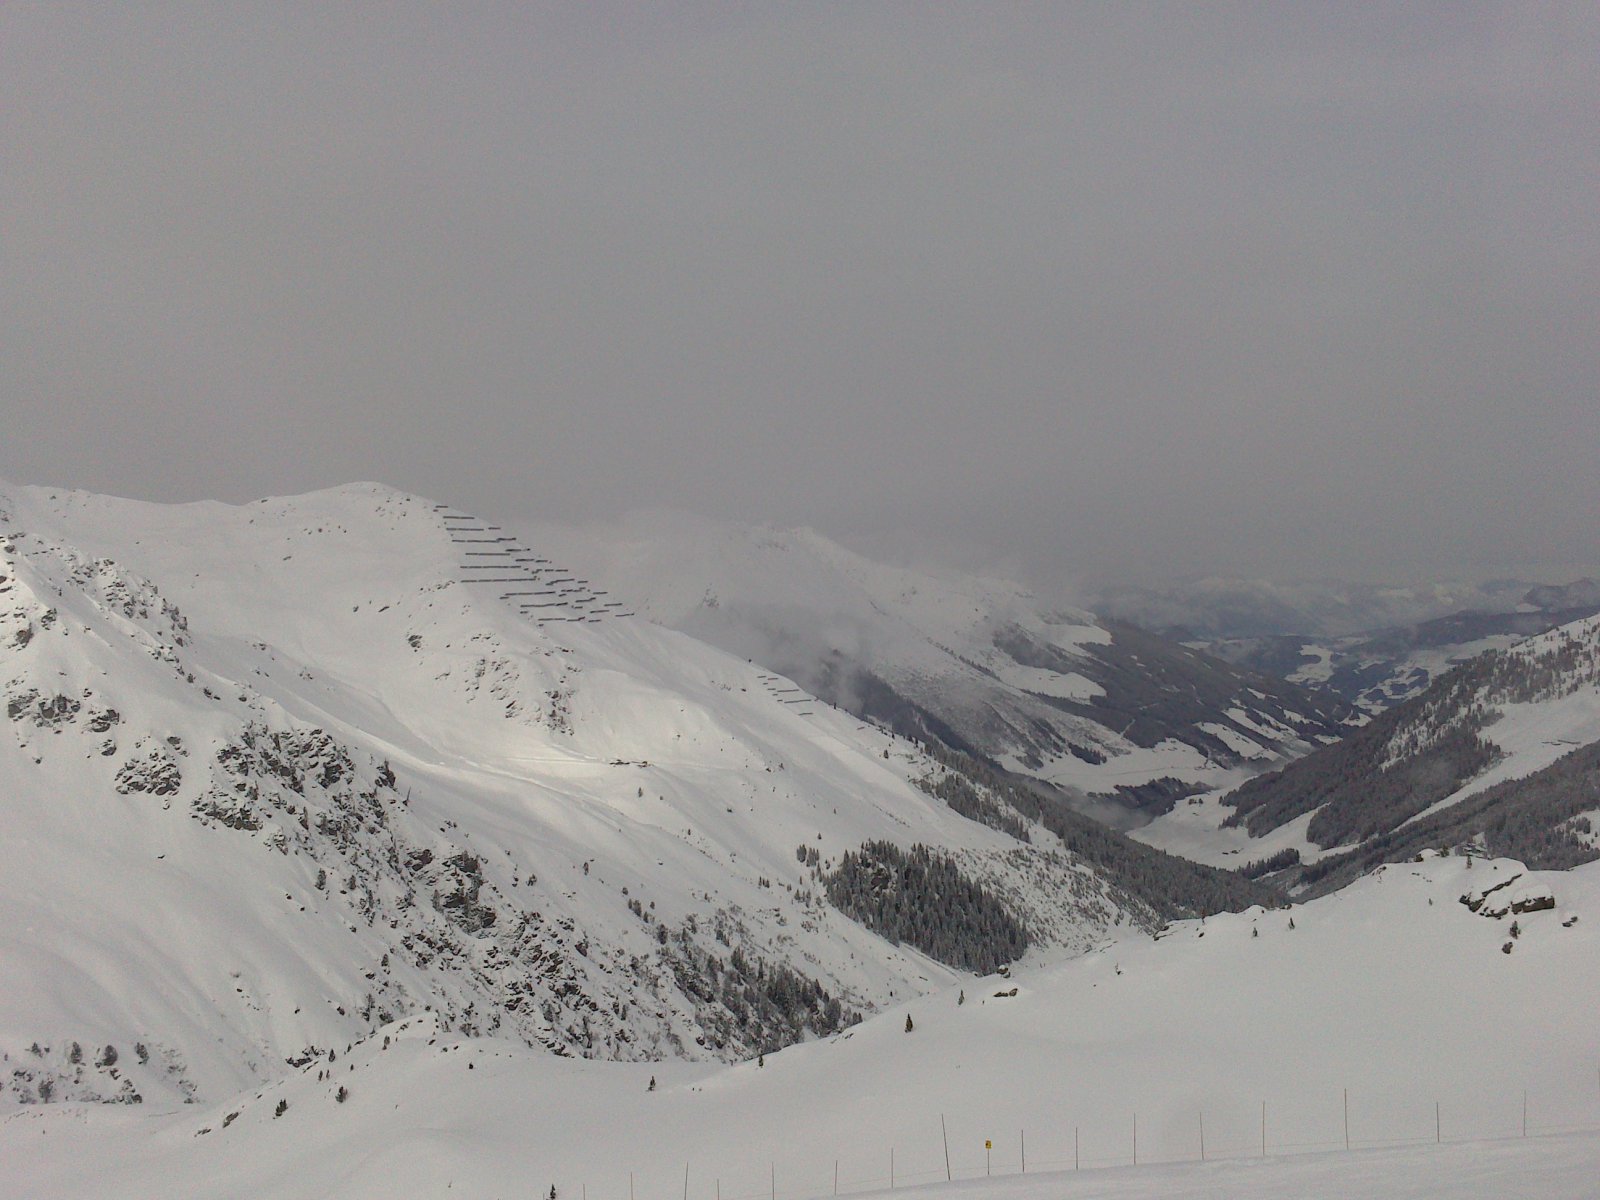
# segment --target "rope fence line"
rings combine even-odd
[[[1153,1157],[1138,1151],[1137,1114],[1130,1111],[1123,1145],[1106,1150],[1107,1137],[1100,1137],[1101,1149],[1093,1153],[1081,1125],[1044,1142],[1034,1128],[1034,1154],[1028,1154],[1028,1129],[1019,1127],[1002,1136],[1006,1143],[989,1136],[977,1143],[975,1162],[951,1160],[948,1126],[940,1116],[937,1146],[930,1136],[919,1144],[915,1165],[909,1169],[904,1147],[885,1145],[878,1166],[866,1166],[860,1153],[851,1156],[869,1173],[852,1173],[849,1157],[819,1157],[801,1167],[789,1162],[790,1175],[819,1183],[784,1181],[779,1159],[767,1162],[763,1187],[749,1191],[729,1191],[722,1176],[695,1168],[692,1157],[680,1169],[647,1178],[640,1172],[628,1172],[625,1186],[591,1187],[588,1181],[580,1185],[582,1200],[706,1200],[823,1200],[827,1197],[875,1192],[944,1181],[1096,1169],[1169,1166],[1205,1162],[1234,1162],[1323,1153],[1410,1148],[1428,1145],[1478,1145],[1586,1133],[1600,1133],[1600,1107],[1589,1119],[1529,1122],[1527,1096],[1522,1097],[1520,1115],[1499,1133],[1480,1128],[1452,1137],[1443,1119],[1450,1107],[1434,1101],[1431,1135],[1372,1137],[1352,1136],[1349,1125],[1351,1098],[1346,1092],[1332,1137],[1283,1141],[1270,1138],[1270,1126],[1264,1113],[1261,1138],[1245,1143],[1235,1139],[1221,1143],[1205,1134],[1204,1110],[1195,1110],[1195,1152]],[[738,1175],[743,1183],[755,1170],[747,1165]],[[975,1148],[963,1143],[958,1149],[971,1156]]]

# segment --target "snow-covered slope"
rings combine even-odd
[[[813,693],[908,736],[933,741],[1087,796],[1113,797],[1125,811],[1101,808],[1112,820],[1133,810],[1162,812],[1179,795],[1235,779],[1337,736],[1346,710],[1338,699],[1251,674],[1132,627],[1105,623],[1086,611],[1048,605],[1013,582],[951,573],[936,575],[873,562],[810,531],[746,526],[668,514],[640,514],[609,528],[541,527],[540,537],[654,618],[800,682]]]
[[[613,1058],[733,1058],[840,1028],[862,1013],[955,980],[957,970],[872,932],[827,902],[825,876],[867,841],[934,847],[1054,954],[1082,950],[1109,930],[1170,911],[1077,857],[1016,813],[980,825],[928,792],[949,773],[913,747],[803,694],[789,681],[627,613],[619,601],[471,515],[366,484],[286,500],[165,507],[37,488],[0,488],[0,693],[0,1053],[32,1058],[27,1075],[0,1078],[0,1097],[165,1099],[231,1094],[390,1021],[426,1011],[460,1034],[496,1033],[560,1053]]]
[[[1373,864],[1407,857],[1422,848],[1476,842],[1493,853],[1514,854],[1540,866],[1560,868],[1600,856],[1594,822],[1600,821],[1600,617],[1588,617],[1478,657],[1448,673],[1420,695],[1384,713],[1343,741],[1224,794],[1204,797],[1138,832],[1142,840],[1220,863],[1298,854],[1300,862],[1283,880],[1324,889],[1339,885]]]
[[[453,1038],[419,1017],[306,1065],[296,1077],[219,1102],[160,1114],[53,1106],[22,1111],[0,1123],[0,1154],[12,1192],[37,1197],[167,1196],[338,1197],[550,1195],[598,1200],[830,1195],[902,1187],[957,1178],[956,1194],[983,1200],[1053,1196],[1194,1197],[1590,1197],[1600,1173],[1600,1136],[1550,1138],[1552,1131],[1600,1127],[1594,997],[1600,990],[1600,865],[1533,875],[1514,862],[1449,858],[1389,867],[1338,894],[1283,912],[1254,911],[1177,924],[1158,939],[1124,937],[1072,962],[1015,968],[1008,979],[966,980],[888,1011],[848,1032],[735,1066],[575,1062],[538,1054],[505,1040]]]

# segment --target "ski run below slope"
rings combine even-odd
[[[501,1040],[444,1035],[428,1017],[411,1018],[307,1065],[295,1076],[224,1101],[159,1111],[57,1104],[15,1110],[0,1122],[7,1192],[42,1199],[122,1196],[300,1198],[549,1196],[564,1200],[751,1200],[879,1191],[919,1184],[976,1200],[1069,1197],[1591,1197],[1600,1174],[1600,865],[1529,875],[1517,863],[1447,857],[1383,868],[1341,892],[1286,911],[1254,911],[1174,924],[1157,938],[1127,934],[1078,959],[959,982],[870,1019],[851,1031],[737,1065],[577,1062]],[[1554,907],[1511,914],[1509,900],[1533,901],[1548,891]],[[1509,899],[1469,910],[1460,898],[1489,893]]]

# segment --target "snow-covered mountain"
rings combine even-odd
[[[1389,867],[1337,894],[1282,912],[1250,911],[1175,924],[1157,939],[1128,933],[1071,962],[1014,967],[1009,978],[964,979],[890,1009],[851,1030],[740,1064],[600,1063],[554,1058],[502,1038],[461,1038],[418,1016],[319,1056],[289,1077],[217,1101],[159,1112],[37,1105],[0,1121],[6,1192],[40,1199],[145,1196],[308,1200],[312,1197],[550,1196],[596,1200],[822,1196],[921,1186],[978,1200],[1333,1197],[1587,1200],[1600,1176],[1594,996],[1600,993],[1600,863],[1563,873],[1531,873],[1515,862],[1447,857]]]
[[[1537,867],[1564,868],[1600,856],[1600,617],[1587,617],[1479,656],[1450,671],[1417,696],[1386,711],[1343,741],[1224,793],[1197,799],[1138,833],[1151,843],[1217,862],[1253,860],[1284,868],[1279,880],[1319,891],[1339,886],[1380,862],[1401,860],[1425,848],[1474,843],[1493,854],[1514,855]]]
[[[1181,796],[1239,778],[1339,736],[1349,710],[1337,698],[1248,672],[1128,625],[1106,622],[1085,611],[1047,604],[1014,582],[953,573],[935,574],[870,561],[809,530],[789,530],[658,513],[637,514],[610,528],[541,526],[539,536],[654,619],[794,679],[812,693],[906,736],[929,740],[1106,804],[1085,806],[1115,823],[1166,810]]]
[[[1112,930],[1250,901],[1249,885],[1092,830],[1076,835],[1067,815],[1016,811],[998,793],[763,669],[631,615],[621,601],[472,515],[368,484],[283,500],[167,507],[38,488],[0,487],[0,978],[0,1052],[25,1065],[0,1080],[9,1100],[217,1097],[259,1084],[385,1024],[422,1013],[460,1035],[496,1033],[555,1053],[621,1059],[731,1059],[845,1027],[856,1017],[1017,955],[1025,942],[1053,954],[1081,951]]]

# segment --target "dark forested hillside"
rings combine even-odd
[[[1028,932],[1002,902],[981,885],[966,877],[948,855],[919,844],[906,851],[886,841],[872,841],[844,854],[839,866],[825,877],[827,896],[837,908],[893,942],[910,944],[940,962],[986,975],[1021,956],[1029,944]]]
[[[1445,849],[1476,842],[1488,856],[1516,858],[1534,870],[1563,870],[1600,858],[1600,844],[1593,814],[1600,812],[1600,741],[1574,751],[1540,772],[1491,787],[1439,812],[1371,840],[1349,852],[1324,858],[1300,871],[1299,881],[1311,896],[1335,890],[1380,863],[1412,857],[1423,849]]]

